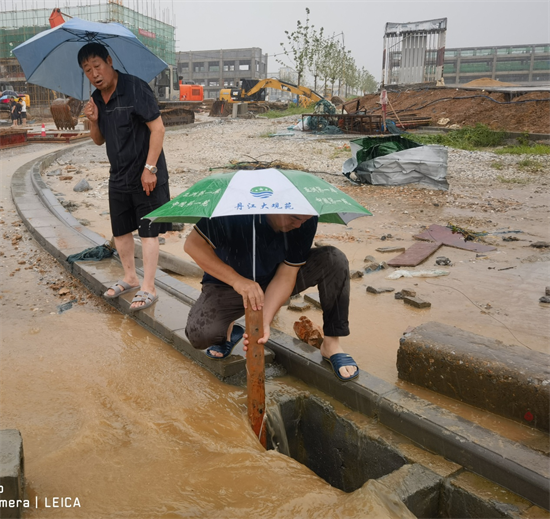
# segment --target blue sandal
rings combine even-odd
[[[359,370],[358,366],[354,360],[349,354],[343,353],[335,353],[330,358],[326,357],[323,357],[324,360],[328,362],[331,366],[335,374],[338,379],[344,382],[354,379],[359,375]],[[353,376],[347,377],[343,377],[338,370],[342,367],[349,367],[347,366],[356,367],[357,369]]]
[[[243,335],[245,330],[239,325],[235,324],[231,332],[231,340],[227,341],[221,345],[216,345],[209,347],[206,351],[206,355],[210,358],[218,360],[223,359],[229,356],[232,352],[236,344],[239,342]],[[223,354],[221,356],[216,356],[211,354],[212,351]]]

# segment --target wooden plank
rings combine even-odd
[[[246,353],[247,381],[247,397],[248,417],[255,435],[259,438],[260,442],[265,449],[267,445],[266,438],[266,428],[267,424],[265,415],[266,411],[265,406],[265,367],[264,348],[263,344],[258,344],[258,340],[263,337],[263,310],[252,310],[249,304],[245,312],[246,333],[248,337],[248,349]]]
[[[496,247],[483,244],[471,241],[466,241],[460,233],[454,233],[450,228],[435,224],[432,224],[427,230],[420,234],[412,236],[419,240],[439,242],[448,246],[480,253],[488,252],[496,250]]]
[[[416,266],[421,263],[437,250],[443,244],[439,242],[416,242],[403,253],[387,262],[388,265],[393,267],[412,266]]]

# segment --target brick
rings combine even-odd
[[[403,299],[404,303],[408,304],[417,308],[427,308],[431,307],[431,303],[423,300],[418,297],[414,297],[406,296],[403,293]]]
[[[367,292],[375,294],[379,294],[387,292],[393,292],[395,289],[391,287],[382,287],[376,288],[372,286],[367,286],[366,290]]]
[[[309,293],[304,295],[304,300],[311,303],[314,307],[321,308],[321,305],[319,296],[318,292],[312,292],[314,293]]]

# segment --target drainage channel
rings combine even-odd
[[[296,396],[275,396],[268,408],[267,429],[268,449],[273,449],[292,458],[310,469],[332,486],[348,493],[353,493],[375,479],[382,487],[382,492],[396,495],[417,518],[500,518],[535,517],[526,511],[530,507],[503,489],[455,465],[449,464],[446,470],[431,470],[434,466],[433,459],[426,458],[425,465],[410,455],[410,444],[393,433],[376,423],[376,419],[370,419],[371,426],[362,426],[338,414],[330,404],[318,397],[306,393]],[[548,517],[547,513],[537,508],[540,517]],[[480,491],[473,491],[476,486]]]
[[[372,440],[360,432],[352,422],[341,418],[326,404],[316,398],[303,396],[298,398],[286,400],[268,410],[268,448],[273,448],[306,466],[331,485],[346,492],[354,492],[370,479],[377,479],[390,473],[406,464],[406,460],[388,446]]]

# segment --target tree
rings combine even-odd
[[[359,78],[358,87],[363,94],[364,95],[368,93],[375,93],[378,89],[378,84],[373,76],[368,70],[363,67],[360,72]]]
[[[348,93],[348,86],[352,89],[357,88],[358,80],[359,73],[354,59],[351,55],[351,51],[346,51],[343,56],[342,67],[342,80],[344,83],[345,88],[344,93],[344,97],[347,97]]]
[[[341,78],[343,68],[342,64],[345,54],[343,47],[339,42],[329,39],[324,47],[321,70],[325,83],[325,89],[327,83],[330,83],[332,94],[334,94],[334,84],[336,80]]]
[[[311,41],[310,66],[310,71],[314,79],[314,86],[313,90],[317,91],[317,81],[320,76],[322,76],[322,72],[324,60],[324,51],[327,41],[323,35],[324,28],[320,28],[320,31],[312,30]]]
[[[314,27],[309,25],[309,18],[310,10],[306,7],[306,20],[303,25],[299,19],[297,22],[297,26],[296,30],[291,32],[285,31],[287,38],[287,42],[279,44],[283,47],[284,54],[293,62],[293,67],[296,71],[298,75],[298,84],[300,85],[306,71],[311,65],[311,38]],[[283,60],[276,59],[282,65],[288,65]]]

